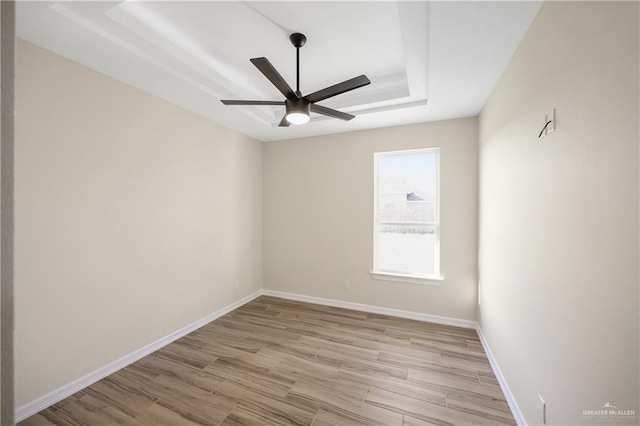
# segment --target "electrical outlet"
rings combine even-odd
[[[344,290],[345,289],[349,289],[350,287],[350,281],[346,280],[343,283]]]
[[[239,288],[239,284],[240,284],[239,280],[235,280],[234,284],[234,288],[237,288],[235,289]]]
[[[542,395],[538,395],[538,397],[541,403],[542,413],[542,424],[547,424],[546,419],[546,403],[541,396]]]

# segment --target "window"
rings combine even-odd
[[[439,149],[429,149],[376,153],[374,157],[375,183],[374,230],[374,269],[371,275],[377,279],[433,284],[434,280],[441,280],[439,268]]]

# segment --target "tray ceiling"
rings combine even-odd
[[[541,2],[398,2],[394,1],[358,2],[239,2],[134,1],[112,2],[22,2],[18,3],[18,36],[24,39],[163,99],[260,140],[267,141],[477,115],[539,9]],[[287,38],[292,32],[303,32],[309,40],[301,50],[301,91],[308,93],[364,73],[373,81],[371,85],[320,103],[356,115],[352,121],[344,122],[312,114],[312,121],[304,126],[276,127],[284,112],[282,107],[229,107],[221,105],[220,98],[282,100],[282,96],[248,60],[254,57],[267,56],[291,86],[295,86],[295,51]]]

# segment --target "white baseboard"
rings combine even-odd
[[[476,329],[483,347],[496,377],[513,415],[515,420],[519,426],[527,426],[526,420],[517,403],[515,398],[510,389],[505,378],[502,373],[498,365],[497,361],[493,355],[486,339],[479,324],[476,323]]]
[[[282,292],[264,289],[263,295],[322,305],[349,309],[366,312],[392,316],[452,326],[475,329],[477,325],[475,321],[459,319],[447,317],[394,309],[331,299],[322,298],[291,293]]]
[[[210,314],[205,317],[182,328],[150,344],[118,359],[39,398],[22,406],[17,408],[15,414],[17,423],[60,401],[104,378],[150,354],[218,318],[245,304],[262,295],[262,289],[245,297]]]

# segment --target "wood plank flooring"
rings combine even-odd
[[[89,387],[21,422],[20,426],[56,425],[60,426],[145,425],[161,426],[204,425],[245,426],[275,425],[348,426],[379,425],[408,426],[443,425],[516,425],[474,329],[464,329],[263,296],[226,315]]]

